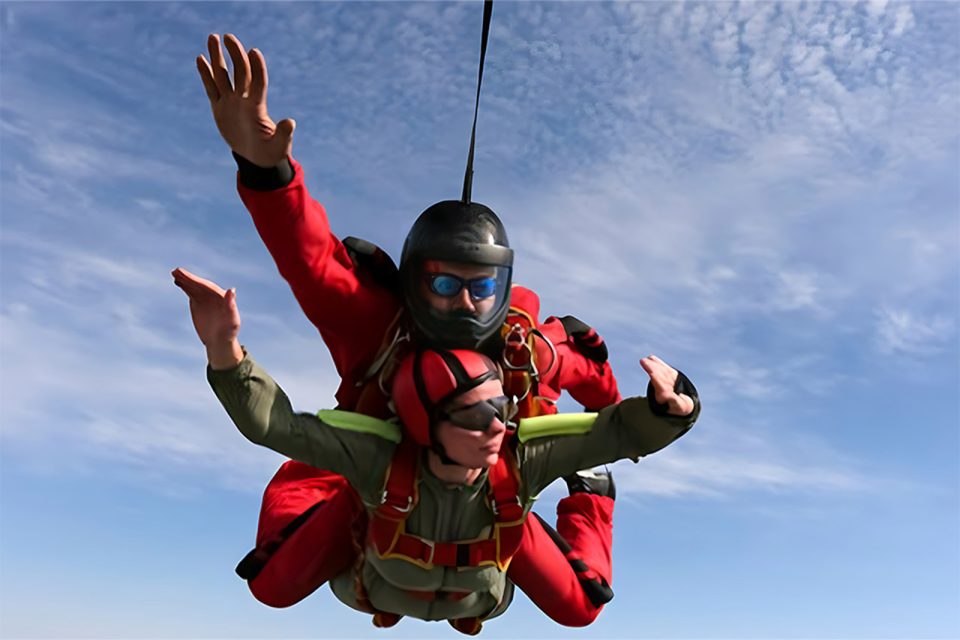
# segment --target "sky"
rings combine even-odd
[[[623,395],[642,395],[647,384],[638,359],[653,352],[686,373],[699,388],[704,410],[696,427],[673,446],[638,463],[617,462],[613,600],[592,626],[576,630],[555,625],[522,596],[482,632],[489,638],[957,638],[960,629],[960,3],[861,3],[495,3],[478,125],[473,198],[499,212],[516,252],[514,280],[539,292],[544,316],[576,314],[605,336]],[[303,317],[236,195],[235,163],[216,129],[194,62],[209,33],[232,33],[267,57],[271,116],[298,120],[293,149],[312,195],[327,207],[334,233],[368,238],[396,258],[410,224],[428,204],[459,197],[473,112],[482,9],[474,3],[0,3],[0,637],[14,638],[456,637],[447,625],[405,620],[387,632],[338,602],[326,587],[293,608],[275,611],[256,602],[232,569],[253,544],[261,491],[283,458],[244,440],[205,383],[205,356],[169,270],[180,265],[238,291],[244,343],[304,412],[332,406],[337,377],[321,338]],[[558,482],[543,495],[537,510],[547,517],[565,490]]]

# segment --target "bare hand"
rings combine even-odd
[[[172,272],[174,283],[188,295],[191,315],[198,336],[207,349],[208,359],[213,369],[226,369],[237,365],[243,358],[243,353],[237,338],[240,327],[240,317],[236,302],[236,293],[234,289],[224,290],[213,282],[199,277],[181,268],[177,268]]]
[[[233,151],[256,165],[267,168],[280,164],[292,149],[292,135],[296,125],[295,120],[287,119],[275,124],[268,114],[266,101],[268,81],[266,64],[262,53],[254,48],[247,53],[238,39],[230,33],[223,39],[233,64],[234,78],[231,82],[218,35],[211,33],[208,37],[209,62],[201,54],[196,60],[198,71],[209,99],[216,124],[221,135]]]
[[[677,394],[674,390],[679,373],[655,355],[651,355],[640,360],[640,364],[650,377],[651,384],[654,390],[654,395],[657,402],[668,406],[668,414],[680,416],[688,416],[695,408],[694,400],[685,394]]]

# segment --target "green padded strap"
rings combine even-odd
[[[320,420],[332,427],[357,432],[375,435],[392,442],[397,443],[401,442],[401,431],[398,425],[365,415],[353,412],[338,410],[319,410],[316,415]]]
[[[524,443],[532,439],[551,436],[568,435],[581,435],[590,432],[599,413],[572,413],[568,414],[554,414],[521,419],[518,430],[519,442]]]

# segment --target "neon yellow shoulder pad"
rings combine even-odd
[[[396,424],[354,412],[339,410],[322,410],[317,412],[317,417],[325,423],[335,428],[375,435],[392,442],[399,443],[402,436],[400,427]]]
[[[564,435],[580,435],[589,433],[599,413],[569,413],[538,416],[521,419],[518,429],[518,437],[521,444],[535,438]]]

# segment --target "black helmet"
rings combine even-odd
[[[513,256],[504,227],[495,213],[483,204],[451,200],[437,203],[426,209],[417,219],[405,240],[400,261],[400,272],[405,306],[413,323],[413,329],[424,346],[447,348],[477,349],[495,335],[499,336],[499,330],[508,312]],[[429,274],[422,268],[429,259],[475,266],[490,267],[489,275],[496,280],[493,307],[476,315],[464,312],[444,312],[431,305],[424,292]]]

